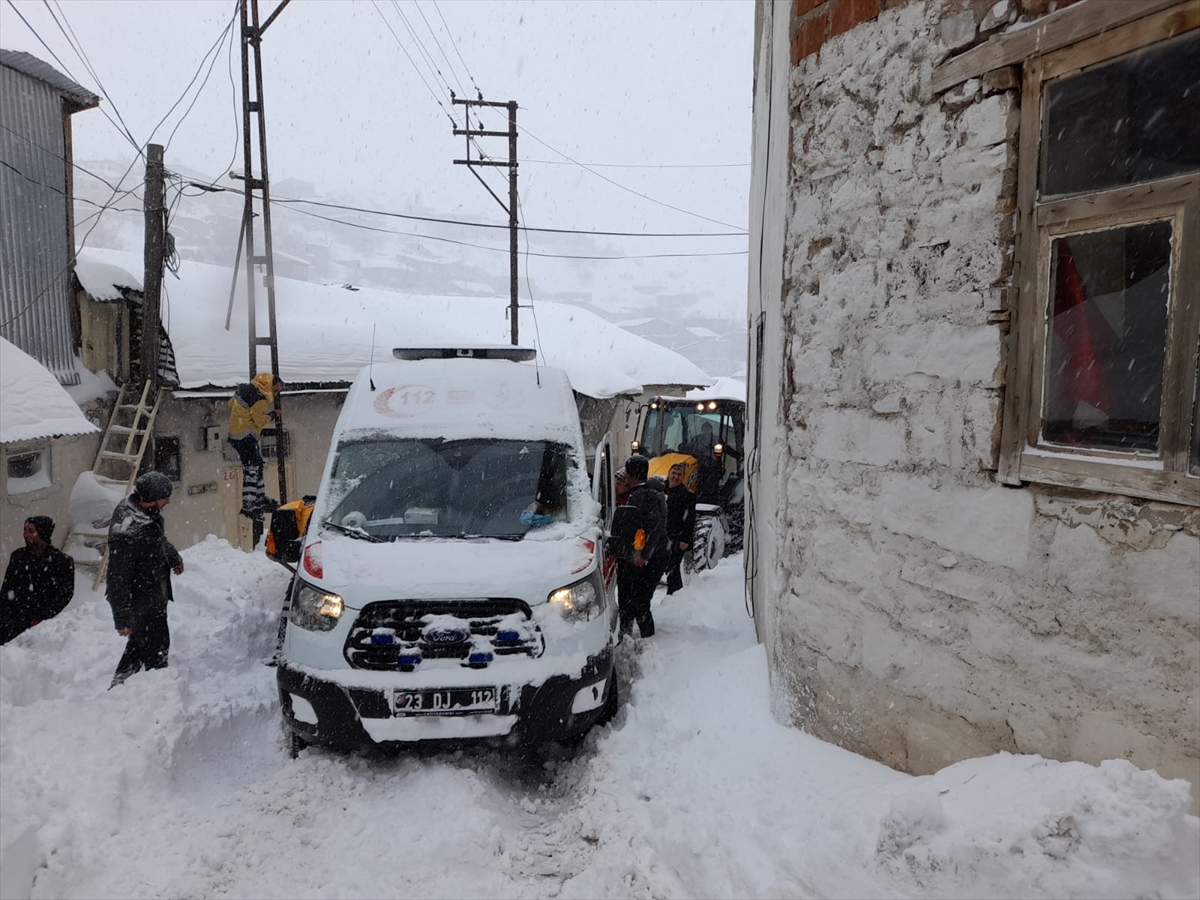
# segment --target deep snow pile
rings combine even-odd
[[[594,733],[577,756],[476,750],[380,760],[309,750],[289,761],[279,737],[273,671],[259,663],[270,651],[286,572],[262,558],[213,539],[183,552],[188,569],[176,582],[170,670],[137,675],[119,690],[105,691],[121,648],[104,601],[80,579],[76,599],[65,613],[0,649],[0,897],[473,897],[992,897],[1184,897],[1200,895],[1200,821],[1187,815],[1189,787],[1114,761],[1098,767],[1004,754],[960,763],[924,779],[906,776],[807,736],[773,719],[764,656],[742,607],[740,558],[729,559],[656,608],[659,635],[624,649],[625,703],[612,726]]]

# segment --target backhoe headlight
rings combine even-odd
[[[293,598],[289,617],[291,622],[304,629],[315,631],[328,631],[335,627],[342,614],[344,607],[343,598],[336,594],[325,592],[303,581],[298,581],[298,586]]]
[[[604,603],[602,590],[598,588],[595,577],[590,576],[571,585],[559,588],[549,595],[549,602],[557,607],[565,620],[573,622],[587,621],[599,615],[603,609]]]

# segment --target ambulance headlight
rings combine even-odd
[[[336,594],[325,592],[303,581],[298,581],[298,585],[293,597],[289,617],[291,622],[304,629],[315,631],[328,631],[335,627],[342,614],[344,607],[343,598]]]
[[[555,590],[548,597],[550,604],[558,608],[564,619],[574,622],[587,621],[599,615],[604,608],[603,593],[594,576],[589,577],[570,585]]]

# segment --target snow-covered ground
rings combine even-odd
[[[187,550],[172,609],[171,669],[136,676],[120,689],[105,691],[122,646],[105,603],[81,574],[75,600],[63,614],[0,648],[0,897],[14,897],[1195,897],[1200,895],[1200,820],[1188,815],[1189,787],[1114,761],[1098,767],[1004,754],[961,763],[926,778],[905,776],[781,724],[772,716],[765,657],[743,608],[740,558],[730,559],[657,607],[658,636],[623,646],[624,702],[613,725],[597,730],[576,753],[475,750],[368,758],[310,749],[289,760],[280,733],[273,671],[260,662],[269,655],[286,573],[259,554],[243,554],[212,538]]]

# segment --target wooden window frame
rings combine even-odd
[[[1015,320],[1008,357],[998,480],[1011,485],[1032,482],[1200,506],[1200,476],[1189,474],[1193,441],[1200,439],[1200,391],[1197,380],[1197,351],[1200,340],[1200,172],[1068,196],[1037,198],[1045,86],[1054,81],[1067,78],[1200,27],[1195,3],[1154,13],[1104,33],[1024,61],[1018,163]],[[1071,448],[1040,443],[1043,372],[1050,303],[1050,245],[1054,237],[1171,219],[1173,247],[1159,452],[1158,456],[1088,448]]]

